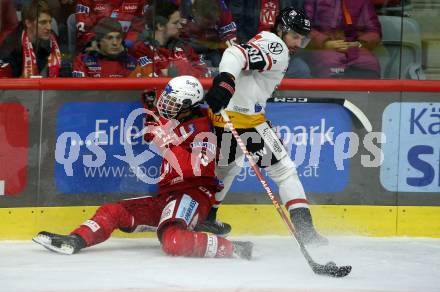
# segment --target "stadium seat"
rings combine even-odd
[[[422,80],[426,79],[425,75],[422,69],[422,55],[421,34],[419,24],[413,19],[408,17],[390,16],[379,15],[379,19],[382,27],[382,46],[376,49],[375,53],[379,60],[381,67],[381,78],[386,79],[411,79]]]
[[[408,13],[413,9],[412,0],[372,0],[372,1],[375,6],[377,14],[379,15],[408,16]]]

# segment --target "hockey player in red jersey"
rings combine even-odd
[[[83,248],[95,245],[108,239],[116,227],[125,232],[137,232],[157,229],[157,234],[165,253],[174,256],[205,257],[238,257],[250,259],[252,252],[252,242],[231,241],[215,235],[192,231],[196,224],[204,221],[215,199],[215,193],[223,188],[215,176],[216,148],[216,138],[212,131],[212,126],[206,114],[198,107],[203,98],[203,89],[201,84],[196,78],[189,76],[180,76],[171,80],[158,99],[156,107],[161,119],[147,121],[147,132],[146,139],[151,140],[164,157],[161,167],[161,178],[158,195],[154,197],[144,197],[129,199],[101,206],[92,218],[86,221],[68,235],[62,235],[41,231],[33,240],[49,249],[60,253],[71,254],[78,252]]]

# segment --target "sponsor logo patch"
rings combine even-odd
[[[95,232],[99,230],[100,229],[100,225],[96,222],[92,220],[86,220],[82,225],[89,227],[92,231],[93,232]]]
[[[144,56],[144,57],[139,58],[139,64],[143,67],[147,65],[152,63],[152,62],[148,57]]]
[[[173,214],[175,208],[176,200],[172,200],[174,201],[169,202],[165,207],[162,212],[160,221],[158,225],[159,225],[165,221],[171,218],[172,218]]]
[[[185,221],[187,225],[189,225],[197,209],[198,205],[199,204],[188,195],[184,194],[186,195],[183,195],[176,215],[176,218],[180,218],[184,220]]]
[[[282,53],[283,49],[282,45],[280,43],[276,42],[273,42],[268,45],[268,50],[272,53],[276,55],[278,55]]]
[[[88,14],[90,12],[90,8],[87,6],[79,4],[77,4],[76,7],[76,13],[84,13]]]

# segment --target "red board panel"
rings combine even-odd
[[[19,103],[0,103],[0,195],[13,195],[22,191],[26,184],[27,178],[28,156],[28,142],[29,120],[28,113],[25,107]]]

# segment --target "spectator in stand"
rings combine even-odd
[[[63,53],[66,53],[68,50],[68,34],[67,21],[69,16],[75,13],[76,5],[76,0],[48,0],[49,6],[51,10],[53,17],[56,21],[56,25],[58,30],[58,39]]]
[[[237,37],[237,28],[233,20],[231,11],[224,0],[182,0],[180,9],[185,22],[183,26],[182,37],[184,40],[188,41],[198,54],[203,54],[213,67],[218,67],[224,49],[236,43]]]
[[[90,47],[94,50],[93,45],[89,43],[94,39],[94,33],[93,28],[102,18],[109,17],[113,18],[119,21],[125,34],[130,30],[130,33],[125,35],[126,39],[126,45],[130,46],[132,43],[130,36],[136,32],[142,31],[143,25],[143,21],[142,16],[148,4],[148,0],[77,0],[76,11],[75,17],[77,34],[76,45],[77,52],[81,51],[85,48]]]
[[[0,69],[0,77],[18,77],[29,78],[34,76],[51,77],[58,77],[60,72],[61,62],[61,54],[56,37],[51,30],[51,24],[52,16],[48,5],[45,0],[35,0],[24,6],[22,10],[22,23],[18,26],[16,30],[9,34],[0,50],[0,60],[4,61]]]
[[[18,24],[18,21],[14,4],[12,0],[2,0],[0,4],[0,47],[3,43],[3,42],[8,35],[17,28]]]
[[[308,47],[313,50],[307,53],[312,71],[317,77],[328,78],[352,78],[371,79],[380,78],[380,66],[378,60],[371,51],[381,42],[381,25],[375,12],[373,4],[370,0],[355,0],[351,1],[343,0],[306,0],[305,5],[306,12],[312,22],[311,41]]]
[[[157,1],[156,7],[152,6],[145,12],[145,30],[139,35],[139,39],[130,49],[130,53],[136,57],[141,57],[145,56],[152,60],[155,74],[159,76],[168,76],[173,77],[183,75],[188,75],[196,77],[205,77],[207,73],[207,68],[206,64],[203,60],[194,50],[189,44],[180,39],[180,35],[182,27],[181,23],[182,19],[178,6],[168,1]]]
[[[303,10],[304,0],[236,0],[231,2],[231,9],[238,28],[237,34],[239,43],[245,43],[261,31],[270,31],[270,28],[274,26],[275,19],[281,10],[287,7],[291,7]],[[290,59],[288,68],[284,77],[291,78],[312,78],[310,68],[303,59],[303,53],[299,51]]]
[[[116,19],[107,17],[100,20],[94,29],[95,38],[97,42],[97,46],[96,50],[90,51],[82,54],[76,57],[73,67],[73,77],[147,77],[152,76],[153,69],[151,61],[146,57],[142,57],[137,59],[129,54],[123,44],[123,30],[121,25]]]

